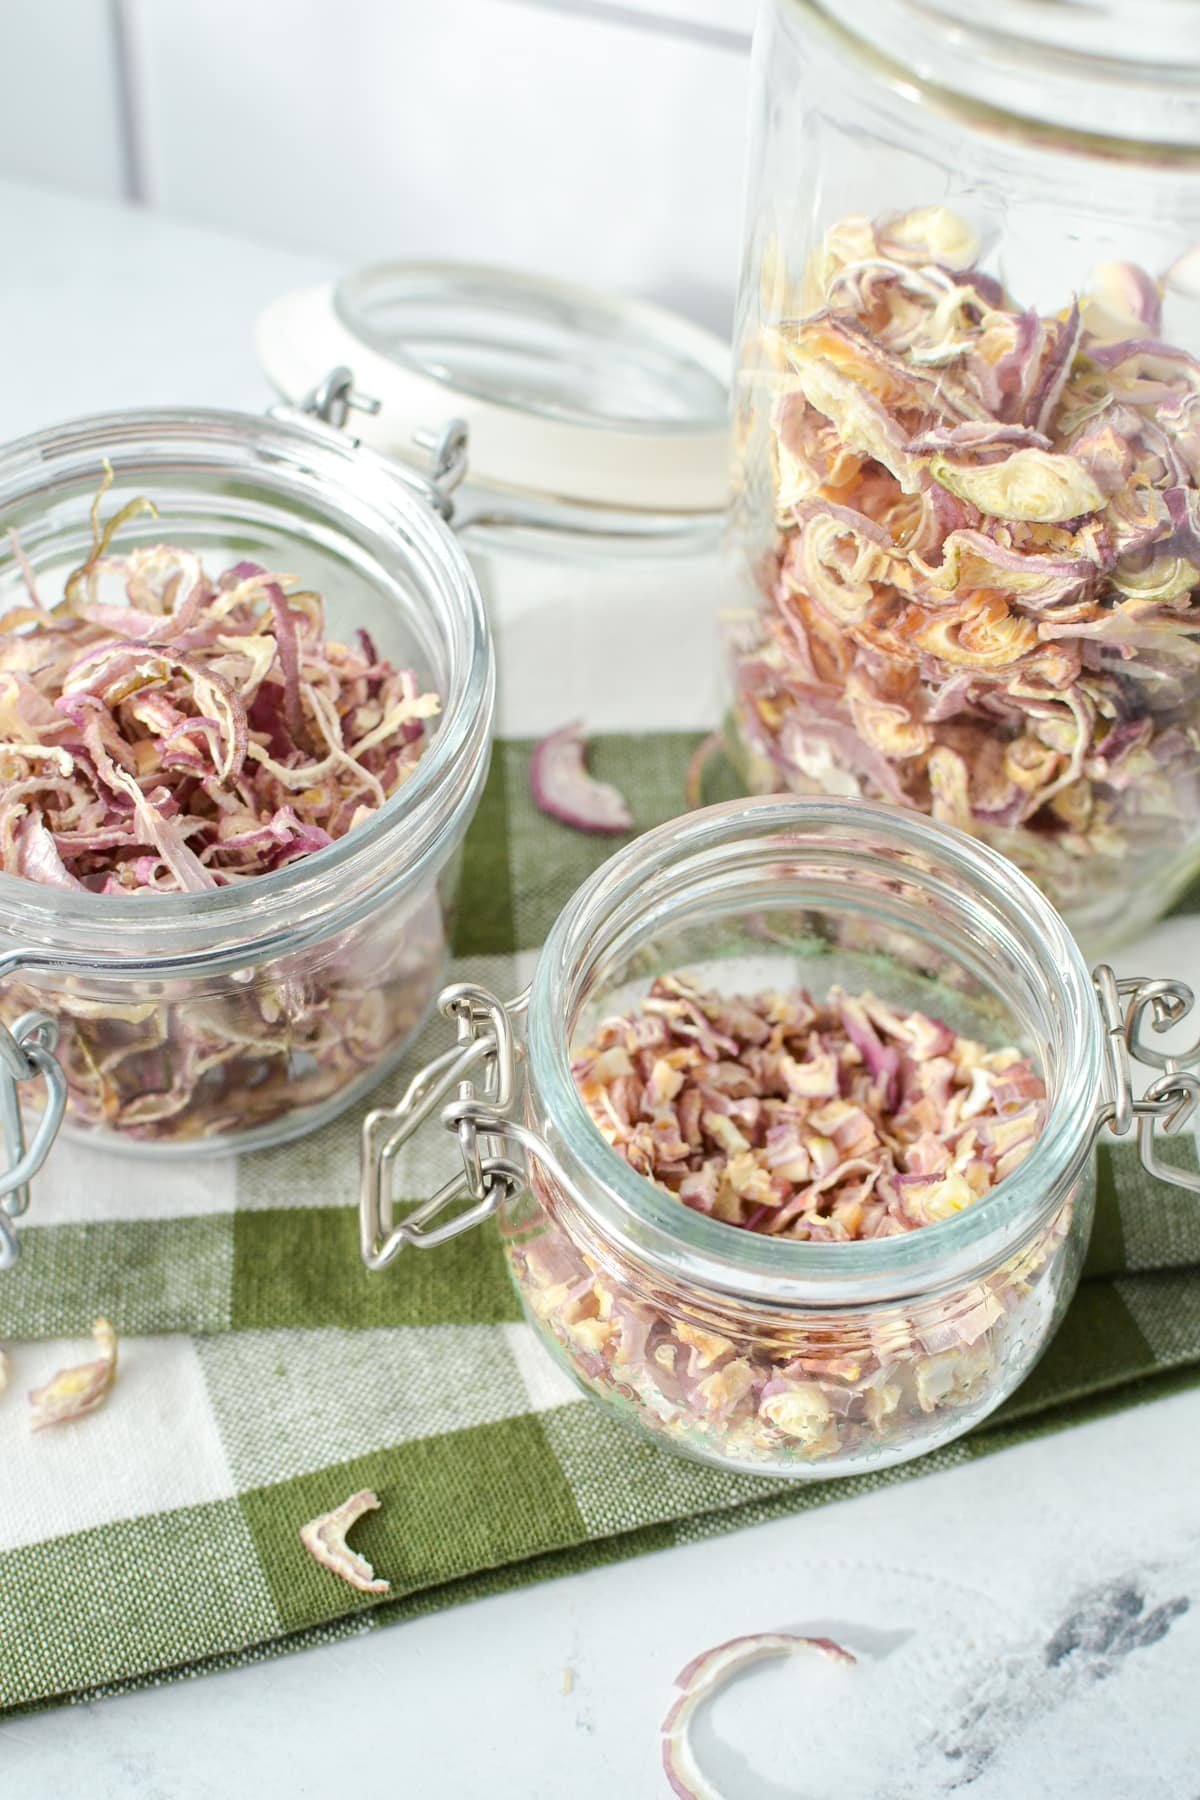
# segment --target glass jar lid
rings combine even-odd
[[[256,328],[260,359],[272,383],[292,401],[313,387],[332,365],[350,365],[360,391],[379,403],[378,412],[355,414],[359,436],[387,454],[411,461],[451,415],[465,419],[470,433],[472,479],[482,486],[580,505],[661,513],[702,514],[723,510],[728,494],[728,349],[706,330],[660,307],[518,272],[454,263],[391,263],[367,268],[341,280],[285,295],[263,311]]]

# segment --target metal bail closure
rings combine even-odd
[[[3,1144],[3,1165],[0,1169],[0,1272],[9,1268],[19,1259],[19,1245],[13,1221],[24,1213],[29,1205],[31,1180],[43,1164],[63,1118],[67,1099],[66,1078],[53,1053],[57,1037],[56,1021],[41,1012],[29,1012],[19,1018],[11,1029],[0,1022],[0,1138]],[[46,1081],[46,1103],[31,1143],[26,1143],[18,1084],[40,1076]]]
[[[1172,979],[1118,978],[1107,964],[1093,969],[1093,979],[1106,1032],[1108,1086],[1112,1097],[1101,1107],[1096,1126],[1107,1125],[1112,1134],[1124,1136],[1137,1119],[1137,1147],[1142,1164],[1155,1179],[1200,1194],[1200,1174],[1161,1163],[1156,1153],[1155,1124],[1160,1121],[1167,1135],[1176,1134],[1192,1117],[1200,1100],[1200,1040],[1189,1050],[1167,1053],[1144,1040],[1147,1013],[1152,1031],[1162,1034],[1185,1019],[1194,1009],[1195,995],[1185,983]],[[1132,1063],[1157,1071],[1139,1099],[1133,1095]]]
[[[468,426],[464,420],[453,416],[437,431],[422,430],[414,435],[414,444],[429,455],[428,473],[396,464],[402,476],[446,522],[452,521],[454,510],[453,494],[466,475],[468,464]],[[382,401],[355,388],[352,368],[339,364],[293,406],[285,403],[267,409],[271,415],[295,417],[297,413],[359,443],[350,428],[349,415],[353,410],[368,416],[379,415]]]
[[[370,1271],[384,1268],[406,1244],[423,1249],[437,1246],[491,1216],[503,1200],[521,1191],[526,1181],[524,1162],[515,1151],[538,1147],[538,1140],[517,1120],[507,1116],[515,1101],[520,1053],[512,1023],[527,1007],[528,992],[505,1005],[486,989],[467,983],[454,983],[441,991],[437,1010],[457,1025],[457,1043],[420,1069],[395,1107],[375,1109],[363,1120],[360,1201],[360,1245],[363,1262]],[[440,1106],[441,1123],[456,1137],[463,1167],[398,1225],[393,1218],[393,1165],[401,1148]],[[463,1210],[450,1212],[462,1200],[471,1203]]]
[[[484,1221],[527,1183],[523,1155],[532,1156],[561,1181],[569,1181],[548,1144],[513,1114],[521,1052],[512,1024],[528,1008],[529,990],[506,1004],[473,983],[455,983],[439,995],[438,1011],[457,1025],[457,1042],[420,1069],[395,1107],[372,1110],[363,1123],[360,1201],[361,1255],[368,1270],[385,1268],[405,1245],[430,1249]],[[1166,1053],[1143,1039],[1147,1013],[1152,1031],[1163,1033],[1192,1013],[1196,998],[1184,982],[1167,979],[1117,978],[1109,965],[1098,965],[1092,976],[1106,1035],[1106,1097],[1098,1111],[1095,1124],[1123,1137],[1137,1119],[1139,1155],[1148,1172],[1166,1183],[1200,1194],[1200,1174],[1162,1164],[1155,1152],[1154,1124],[1161,1122],[1167,1135],[1177,1133],[1192,1117],[1200,1100],[1200,1042],[1185,1052]],[[440,1107],[441,1124],[456,1137],[463,1167],[398,1224],[393,1217],[392,1167],[401,1148]],[[1133,1094],[1132,1063],[1156,1071],[1139,1098]]]

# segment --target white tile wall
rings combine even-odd
[[[0,68],[4,73],[0,120],[0,173],[67,187],[86,195],[117,198],[127,189],[120,80],[112,4],[103,0],[0,0]],[[17,246],[8,245],[9,258],[19,253]]]
[[[723,330],[728,323],[736,272],[749,40],[756,0],[252,0],[0,0],[0,63],[7,75],[0,117],[0,175],[26,177],[94,196],[137,199],[164,212],[347,263],[390,257],[447,256],[522,266],[664,300]]]
[[[609,5],[603,0],[442,0],[437,5],[353,0],[126,0],[147,201],[172,213],[353,260],[444,255],[525,266],[664,299],[720,326],[726,324],[736,268],[747,66],[745,0],[663,0],[670,13],[658,24],[638,4]]]

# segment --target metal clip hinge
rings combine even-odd
[[[486,989],[460,982],[443,989],[437,1010],[456,1024],[457,1042],[418,1072],[395,1107],[374,1109],[363,1123],[360,1201],[360,1245],[363,1263],[371,1270],[383,1269],[405,1246],[433,1248],[489,1217],[505,1199],[521,1191],[526,1179],[523,1162],[511,1155],[510,1144],[523,1146],[531,1135],[508,1114],[515,1101],[519,1055],[512,1022],[527,1006],[527,994],[505,1005]],[[441,1122],[456,1137],[463,1167],[399,1224],[393,1217],[393,1166],[400,1149],[439,1107]],[[432,1222],[464,1199],[472,1204],[437,1224]]]
[[[405,468],[403,477],[447,523],[454,518],[453,494],[467,473],[469,429],[465,421],[454,416],[437,431],[417,431],[412,441],[430,456],[427,473]],[[373,417],[382,413],[382,400],[355,388],[353,371],[348,365],[338,365],[293,405],[284,404],[269,410],[281,416],[300,414],[347,436],[355,446],[361,441],[348,430],[349,414],[354,411]]]
[[[1143,1031],[1148,1013],[1152,1031],[1161,1034],[1188,1017],[1196,1003],[1194,993],[1184,982],[1170,979],[1125,978],[1118,980],[1110,966],[1100,964],[1092,973],[1106,1034],[1107,1081],[1112,1097],[1103,1104],[1097,1123],[1122,1137],[1136,1120],[1138,1153],[1146,1170],[1157,1179],[1200,1194],[1200,1174],[1161,1163],[1155,1148],[1155,1125],[1160,1122],[1167,1136],[1175,1134],[1190,1121],[1200,1101],[1200,1076],[1194,1066],[1200,1062],[1200,1042],[1187,1051],[1167,1053],[1144,1040]],[[1132,1065],[1136,1063],[1156,1071],[1139,1099],[1133,1092]]]
[[[439,995],[439,1012],[456,1023],[458,1041],[419,1071],[394,1107],[372,1110],[363,1125],[360,1203],[361,1255],[368,1270],[383,1269],[406,1246],[429,1248],[445,1242],[486,1219],[526,1184],[525,1156],[532,1156],[562,1183],[568,1180],[549,1145],[513,1114],[520,1051],[513,1034],[513,1020],[527,1008],[528,992],[506,1005],[481,986],[457,982]],[[1195,997],[1184,983],[1172,980],[1118,979],[1110,967],[1100,964],[1092,974],[1105,1031],[1108,1097],[1098,1112],[1096,1124],[1124,1136],[1136,1120],[1138,1152],[1148,1172],[1167,1183],[1200,1193],[1200,1174],[1162,1164],[1155,1153],[1155,1124],[1175,1134],[1191,1119],[1200,1101],[1200,1044],[1186,1052],[1169,1054],[1145,1042],[1141,1033],[1148,1013],[1153,1031],[1164,1032],[1191,1013]],[[448,1181],[397,1224],[393,1218],[393,1166],[399,1151],[439,1108],[441,1124],[456,1137],[462,1166]],[[1139,1098],[1133,1094],[1132,1063],[1157,1071]],[[462,1211],[449,1211],[463,1201],[470,1202]]]
[[[354,373],[347,365],[339,365],[331,370],[320,382],[297,402],[298,410],[340,430],[345,429],[349,411],[354,410],[370,416],[379,415],[382,403],[378,398],[363,394],[354,388]]]
[[[53,1053],[57,1036],[56,1022],[41,1012],[29,1012],[19,1018],[11,1029],[0,1023],[0,1134],[4,1149],[4,1165],[0,1173],[0,1272],[11,1267],[19,1257],[19,1245],[13,1221],[26,1212],[30,1197],[30,1182],[43,1164],[60,1125],[66,1106],[66,1079]],[[18,1085],[41,1076],[46,1084],[46,1104],[31,1141],[27,1145]]]

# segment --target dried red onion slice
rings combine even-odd
[[[77,1419],[96,1409],[103,1401],[115,1379],[117,1364],[117,1338],[107,1319],[98,1318],[93,1325],[93,1336],[101,1355],[95,1360],[60,1371],[45,1385],[30,1392],[29,1398],[32,1409],[30,1428],[35,1431]]]
[[[302,1526],[299,1534],[302,1543],[317,1562],[362,1593],[383,1594],[390,1590],[387,1579],[375,1578],[372,1566],[346,1543],[347,1533],[366,1512],[379,1509],[381,1502],[371,1490],[362,1490],[347,1499],[342,1505]]]
[[[595,834],[619,835],[633,828],[633,817],[625,799],[613,785],[597,781],[586,768],[583,726],[577,721],[546,736],[534,747],[530,767],[530,782],[533,801],[542,812],[578,830]]]
[[[831,1639],[784,1633],[760,1633],[740,1636],[711,1648],[690,1661],[676,1678],[676,1687],[682,1690],[664,1718],[661,1729],[663,1767],[672,1790],[682,1800],[724,1800],[715,1787],[707,1780],[696,1761],[690,1744],[690,1723],[697,1710],[716,1690],[745,1669],[766,1658],[792,1655],[809,1649],[837,1663],[853,1665],[858,1659]]]

